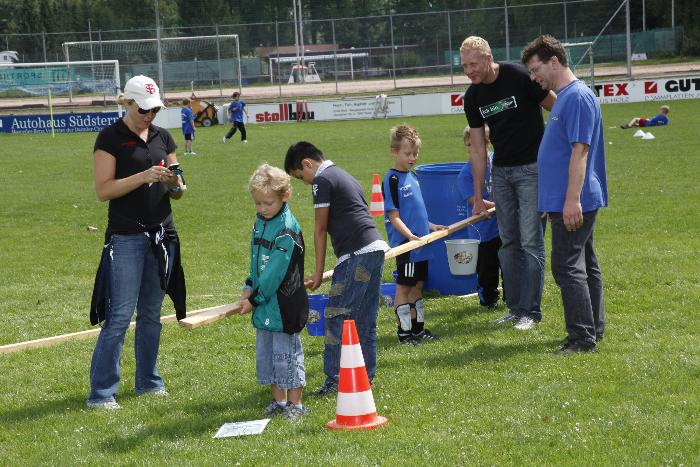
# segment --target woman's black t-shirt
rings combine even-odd
[[[99,133],[93,150],[104,150],[116,159],[115,179],[122,179],[143,171],[160,162],[167,166],[167,155],[175,151],[177,146],[168,131],[150,124],[146,143],[129,129],[120,118],[112,125],[105,128]],[[130,234],[148,231],[163,223],[168,227],[172,227],[171,207],[167,187],[161,183],[144,184],[121,197],[109,201],[107,232],[119,234]]]

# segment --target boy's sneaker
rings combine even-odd
[[[270,417],[283,414],[287,408],[288,404],[283,404],[273,400],[271,404],[268,405],[264,411],[264,415]]]
[[[192,151],[193,152],[189,152],[189,155],[193,156],[197,155],[197,153]]]
[[[439,337],[432,334],[429,330],[424,328],[423,330],[418,333],[412,335],[414,339],[418,340],[419,342],[426,341],[438,340],[440,338]]]
[[[626,124],[622,125],[620,125],[620,128],[623,129],[627,129],[630,127]]]
[[[494,310],[498,308],[498,301],[495,301],[491,302],[480,302],[480,305],[489,309],[490,310]]]
[[[87,400],[87,406],[89,409],[112,410],[116,410],[122,408],[115,400],[99,401],[93,401]]]
[[[519,316],[514,314],[509,311],[502,316],[494,321],[495,324],[500,324],[512,322],[520,320]]]
[[[584,342],[578,341],[572,342],[567,339],[567,341],[561,348],[556,351],[557,354],[562,355],[568,355],[576,353],[591,352],[595,352],[596,348],[595,344],[591,344]]]
[[[338,385],[337,382],[330,382],[326,381],[314,394],[318,396],[325,396],[331,394],[337,393],[338,389]]]
[[[527,316],[523,316],[525,317],[520,318],[514,326],[515,329],[522,330],[527,330],[531,329],[537,325],[537,321],[536,321],[532,318]]]
[[[403,333],[404,332],[400,333],[396,333],[400,344],[415,345],[419,345],[421,342],[421,340],[417,339],[409,332]]]
[[[229,141],[228,140],[224,135],[223,139],[223,143],[225,144]]]
[[[247,144],[247,140],[242,140],[243,145],[244,144]]]
[[[308,414],[309,411],[303,405],[299,404],[294,404],[288,401],[286,408],[282,414],[284,418],[292,422],[297,421],[304,415]]]

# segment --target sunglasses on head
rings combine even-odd
[[[143,115],[146,115],[152,112],[154,115],[158,113],[161,109],[161,107],[155,107],[151,109],[143,109],[139,107],[138,110],[139,113]]]

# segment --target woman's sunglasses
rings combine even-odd
[[[146,110],[139,107],[138,110],[139,113],[143,115],[146,115],[152,112],[154,115],[158,113],[161,109],[161,107],[155,107],[151,109]]]

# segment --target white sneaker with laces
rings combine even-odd
[[[495,324],[501,324],[511,322],[518,321],[518,316],[508,311],[502,316],[494,321]]]
[[[515,329],[522,330],[527,330],[531,329],[537,325],[536,321],[530,317],[525,316],[527,317],[524,317],[520,318],[514,326]]]
[[[121,409],[121,406],[114,400],[109,400],[107,401],[87,401],[87,407],[90,409],[113,410]]]
[[[242,140],[243,145],[244,144],[247,144],[247,140]]]

